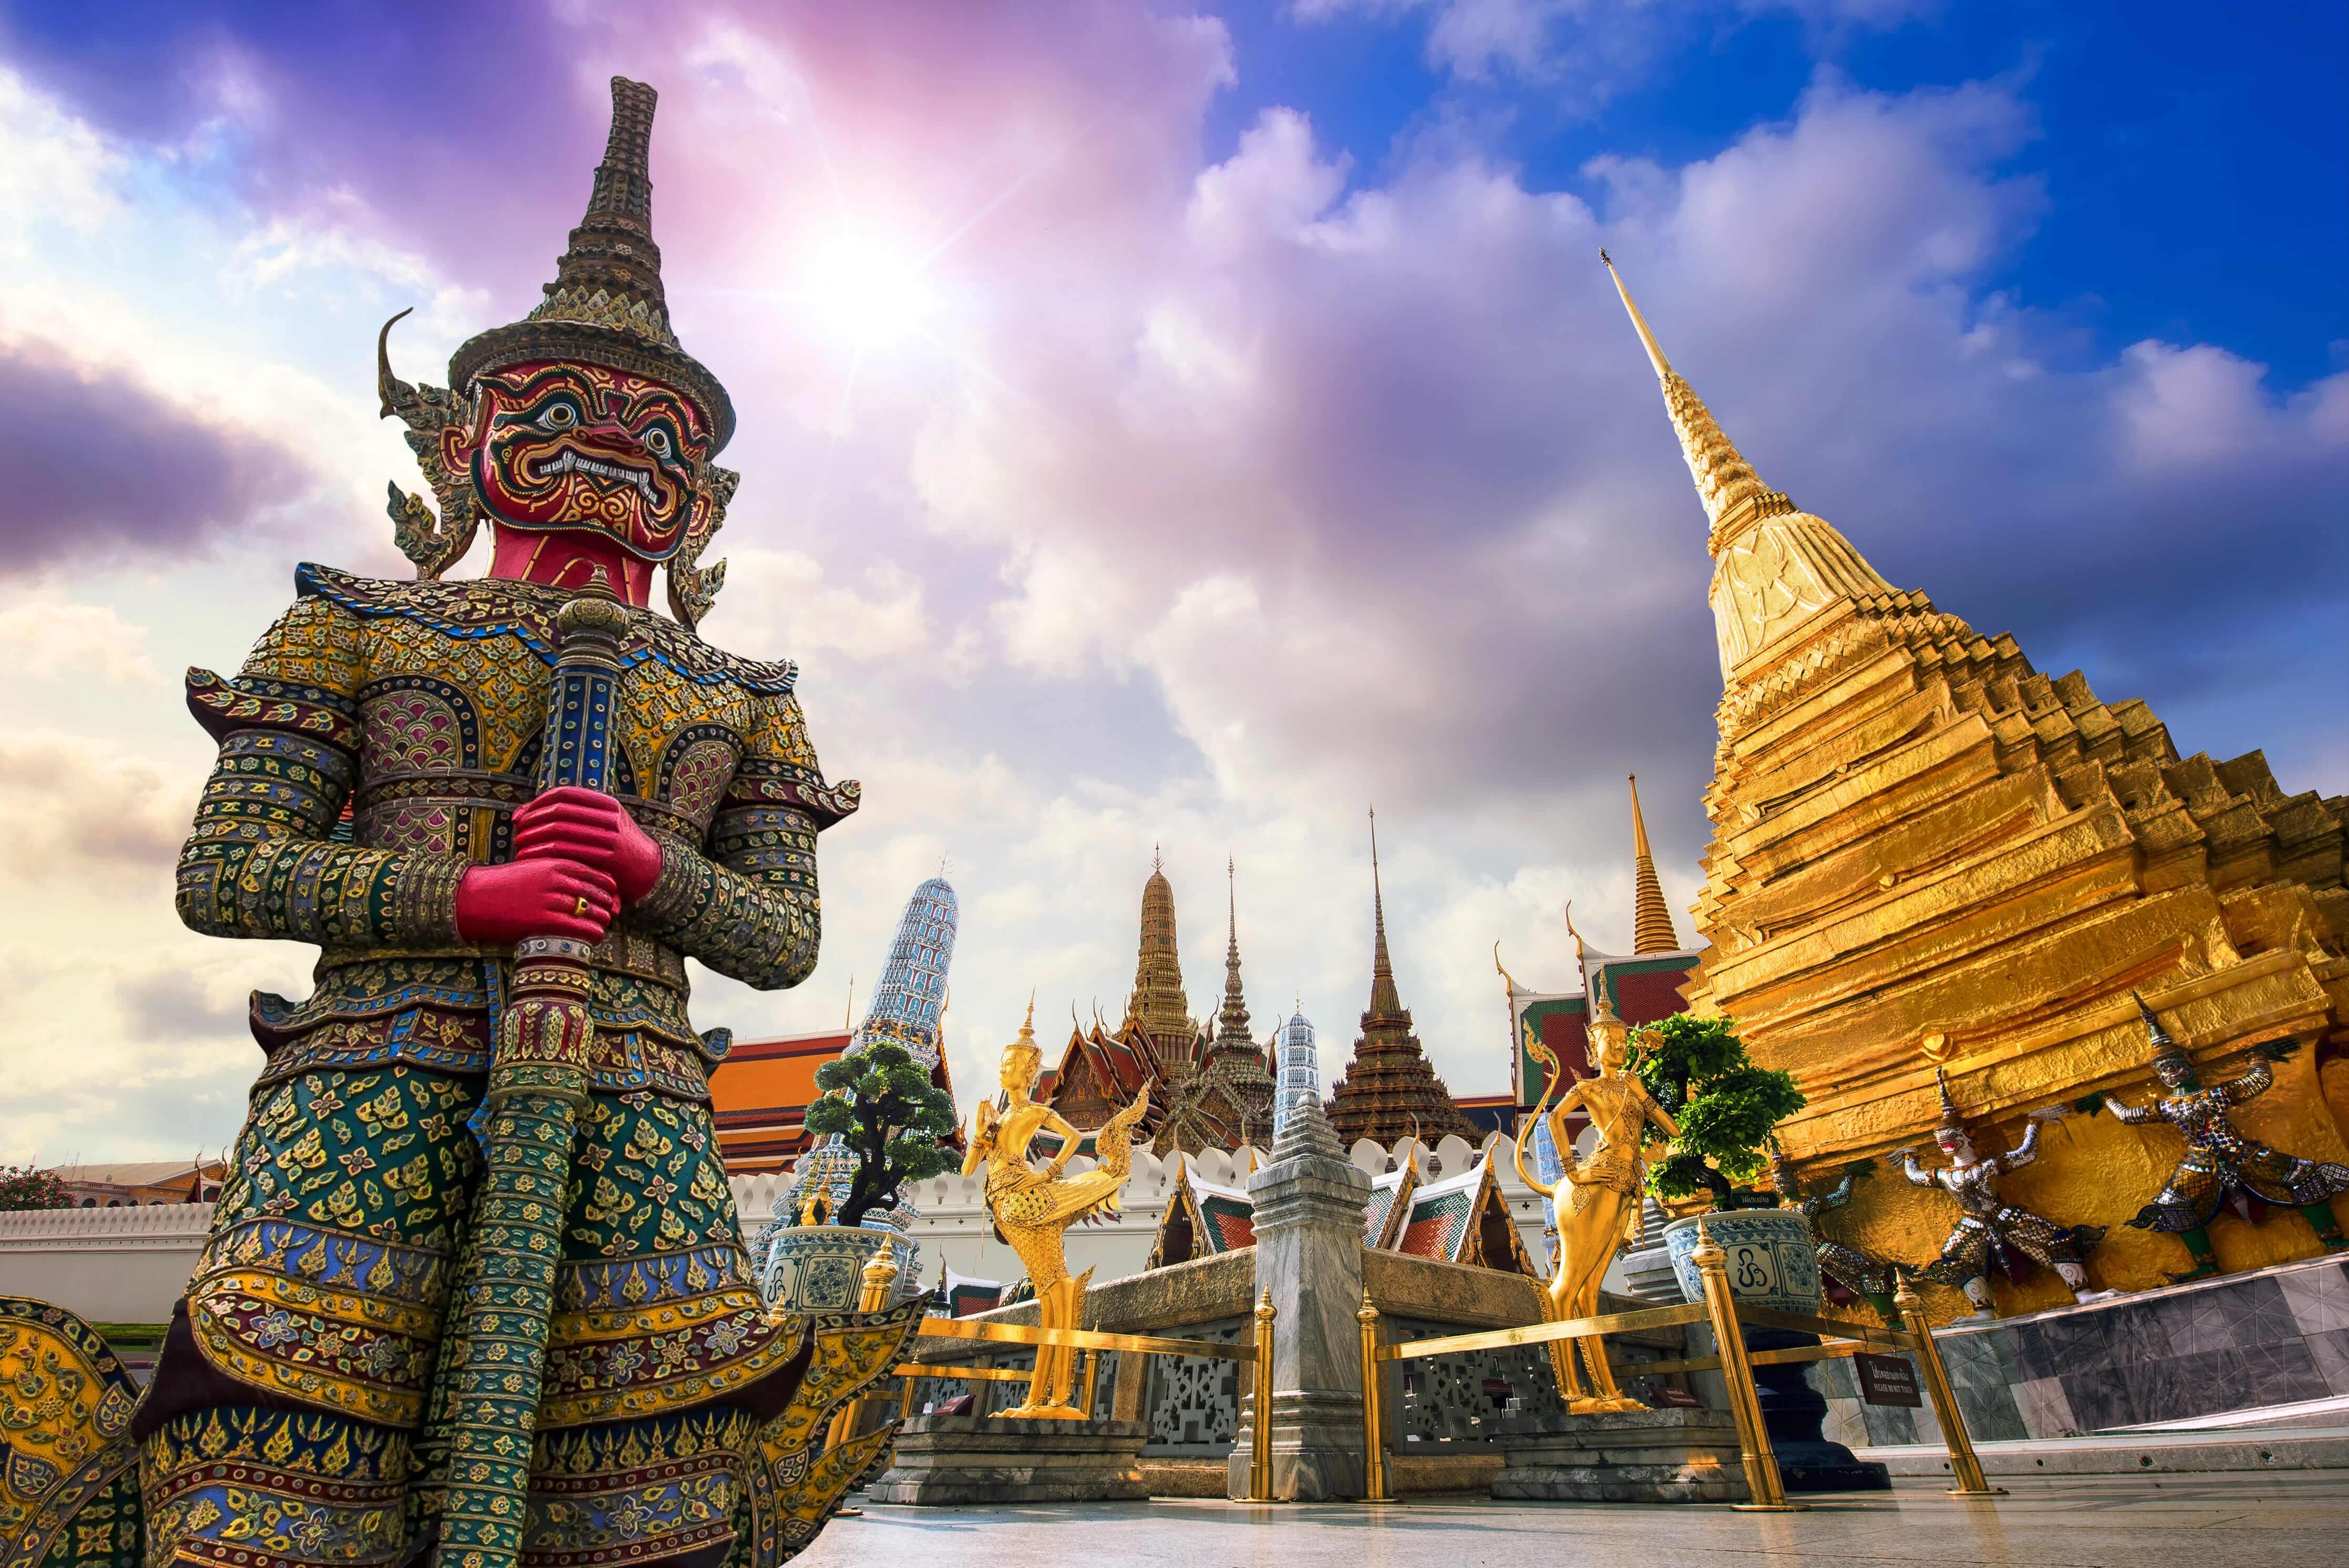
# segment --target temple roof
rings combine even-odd
[[[1332,1132],[1345,1144],[1365,1137],[1387,1145],[1409,1135],[1433,1142],[1451,1133],[1475,1143],[1482,1133],[1460,1110],[1425,1057],[1395,983],[1383,921],[1382,892],[1379,879],[1373,812],[1371,851],[1374,900],[1373,971],[1369,1007],[1362,1013],[1353,1061],[1333,1086],[1326,1109]]]

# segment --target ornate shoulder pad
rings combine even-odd
[[[308,737],[341,750],[355,751],[358,743],[358,724],[350,704],[337,694],[300,684],[243,676],[231,682],[210,671],[191,667],[186,674],[186,699],[191,714],[216,741],[224,741],[232,732],[249,729],[272,729]]]

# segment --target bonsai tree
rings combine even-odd
[[[0,1212],[11,1212],[72,1208],[76,1205],[69,1187],[52,1171],[37,1169],[28,1164],[21,1166],[0,1164]]]
[[[816,1087],[827,1092],[810,1108],[804,1123],[810,1133],[839,1136],[858,1159],[848,1194],[832,1222],[843,1227],[857,1227],[869,1212],[896,1208],[902,1184],[940,1173],[950,1162],[947,1141],[957,1129],[952,1097],[936,1086],[903,1047],[884,1041],[825,1064],[815,1075]]]
[[[1649,1187],[1659,1198],[1680,1198],[1709,1191],[1714,1212],[1738,1206],[1733,1191],[1761,1174],[1766,1164],[1766,1142],[1775,1124],[1807,1103],[1790,1073],[1754,1065],[1729,1019],[1681,1014],[1630,1032],[1629,1068],[1681,1128],[1665,1158],[1650,1168]]]

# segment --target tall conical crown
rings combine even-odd
[[[2131,995],[2147,1030],[2150,1060],[2156,1062],[2167,1060],[2190,1061],[2187,1052],[2169,1034],[2138,992],[2132,990]]]
[[[680,348],[668,320],[658,249],[652,238],[649,145],[657,94],[650,86],[615,76],[611,80],[613,116],[605,158],[596,169],[590,201],[540,304],[520,321],[482,333],[459,347],[450,364],[450,386],[460,393],[475,374],[542,358],[584,362],[665,381],[690,397],[709,423],[712,455],[728,443],[736,421],[730,399],[717,377]]]
[[[1635,954],[1677,951],[1680,944],[1653,862],[1633,774],[1630,779],[1635,858]]]

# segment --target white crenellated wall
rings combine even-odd
[[[112,1208],[67,1209],[0,1213],[0,1295],[31,1297],[61,1305],[91,1322],[158,1323],[166,1320],[196,1263],[212,1221],[212,1203]]]
[[[73,1209],[0,1213],[0,1295],[28,1296],[57,1304],[92,1322],[159,1323],[166,1319],[197,1262],[212,1220],[212,1205],[201,1203],[114,1209]],[[941,1259],[958,1274],[1011,1284],[1026,1272],[1008,1245],[995,1239],[983,1205],[983,1177],[948,1173],[914,1184],[907,1195],[921,1213],[910,1233],[921,1245],[925,1284],[935,1282]],[[1072,1273],[1092,1269],[1099,1282],[1142,1272],[1171,1190],[1174,1163],[1136,1150],[1113,1216],[1096,1215],[1070,1228],[1066,1252]],[[1486,1140],[1498,1179],[1530,1255],[1547,1267],[1542,1201],[1517,1180],[1510,1140],[1495,1134]],[[777,1174],[735,1177],[730,1182],[746,1233],[754,1236],[766,1226],[791,1177]],[[1245,1150],[1184,1156],[1202,1178],[1217,1185],[1245,1187],[1251,1162],[1261,1165],[1262,1154]],[[1464,1169],[1477,1150],[1456,1137],[1447,1137],[1432,1150],[1416,1145],[1409,1152],[1426,1178],[1433,1160],[1448,1175]],[[1404,1156],[1404,1144],[1389,1150],[1362,1140],[1349,1153],[1355,1165],[1376,1175]],[[1072,1174],[1092,1169],[1092,1161],[1078,1159],[1068,1167]]]

